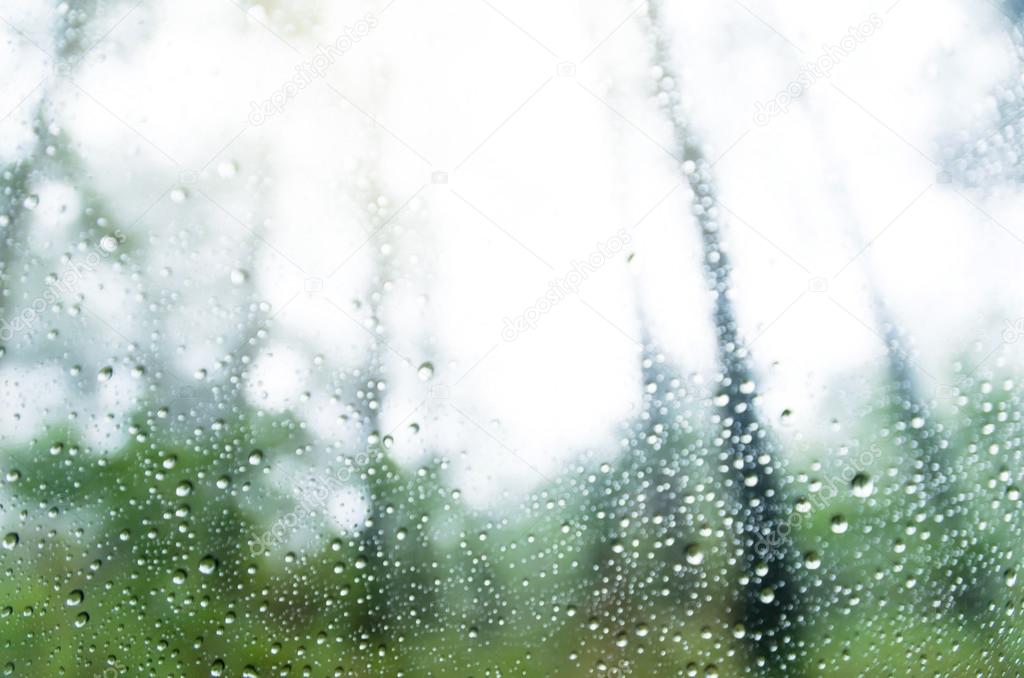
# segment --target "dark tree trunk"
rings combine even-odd
[[[713,318],[717,336],[718,361],[721,372],[719,407],[726,482],[733,487],[737,498],[736,516],[742,574],[746,580],[733,621],[744,626],[751,667],[761,667],[773,674],[791,674],[794,668],[786,648],[795,644],[798,629],[795,624],[801,619],[799,595],[795,581],[795,560],[787,539],[778,537],[786,519],[778,479],[781,470],[776,447],[756,410],[757,396],[749,354],[741,342],[733,306],[729,297],[731,268],[720,238],[720,223],[712,169],[682,110],[679,91],[668,90],[667,114],[672,124],[676,156],[692,192],[692,205],[701,234],[706,282],[714,298]],[[659,0],[648,0],[648,10],[654,36],[654,64],[662,70],[662,88],[668,81],[678,87],[679,80],[673,67]]]

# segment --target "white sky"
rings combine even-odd
[[[149,240],[145,280],[113,272],[82,290],[85,305],[131,340],[145,342],[152,331],[140,293],[178,295],[163,332],[182,376],[214,365],[231,347],[237,305],[253,290],[276,313],[246,396],[263,408],[296,411],[327,446],[344,433],[328,388],[333,372],[358,366],[368,338],[353,300],[365,300],[377,239],[366,216],[370,203],[400,231],[389,241],[395,278],[388,300],[388,394],[382,424],[397,429],[395,455],[411,464],[437,449],[451,457],[467,498],[484,503],[500,491],[525,489],[586,449],[615,450],[617,429],[639,399],[635,284],[662,347],[684,372],[714,373],[713,332],[686,190],[668,193],[681,177],[661,147],[670,147],[669,130],[655,101],[643,11],[634,3],[599,0],[567,2],[456,0],[427,3],[313,3],[285,11],[269,3],[244,13],[233,2],[106,3],[97,23],[111,30],[67,80],[47,79],[53,44],[47,9],[2,1],[0,161],[26,155],[30,119],[40,96],[49,96],[99,190],[128,225],[134,237]],[[749,8],[730,0],[695,0],[668,12],[685,98],[718,177],[734,271],[736,308],[753,350],[769,417],[791,408],[796,430],[811,435],[838,413],[822,406],[840,376],[870,376],[882,354],[864,280],[869,261],[896,318],[911,332],[927,372],[944,381],[952,354],[974,346],[979,360],[999,345],[1005,321],[1024,316],[1019,276],[1024,234],[1016,192],[965,197],[935,181],[942,145],[962,132],[993,127],[993,90],[1020,72],[1001,21],[992,6],[964,0],[828,3],[767,0]],[[611,235],[624,227],[632,236],[633,265],[618,255],[514,342],[502,340],[503,318],[517,316]],[[753,123],[754,103],[772,98],[810,62],[874,12],[882,26],[781,115],[763,127]],[[329,69],[259,127],[248,124],[251,103],[271,96],[305,60],[369,13],[378,24]],[[8,439],[26,438],[47,414],[26,404],[52,401],[53,364],[6,363],[0,369],[3,402],[25,416],[0,422]],[[32,222],[31,247],[41,252],[61,252],[78,202],[68,186],[39,186],[41,205]],[[67,396],[92,419],[95,444],[115,444],[100,415],[129,409],[138,389],[119,373],[106,389]],[[88,373],[126,352],[101,324],[93,322],[100,346]],[[266,243],[249,262],[248,233],[239,221],[258,226]],[[181,172],[199,173],[182,203],[165,192],[183,182]],[[432,380],[418,380],[415,369],[426,360],[436,367]],[[415,409],[436,386],[451,397]],[[237,267],[251,273],[242,290],[229,279]],[[877,238],[867,252],[844,269],[861,247],[857,240]],[[815,277],[828,279],[828,293],[808,292]],[[562,62],[574,63],[575,75],[557,75]],[[411,420],[422,425],[418,436],[404,433]]]

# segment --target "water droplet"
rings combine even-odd
[[[417,373],[419,378],[423,381],[426,381],[433,377],[434,371],[434,366],[429,362],[423,362],[419,367]]]
[[[97,376],[97,380],[101,383],[108,382],[112,378],[113,374],[113,368],[109,366],[105,366],[98,371]]]
[[[18,533],[14,532],[10,532],[5,535],[3,539],[2,544],[5,549],[10,550],[14,549],[18,544],[20,540]]]
[[[846,532],[848,528],[847,520],[841,515],[834,515],[831,520],[831,531],[836,534],[841,534]]]
[[[79,605],[84,599],[84,593],[80,589],[76,589],[71,591],[66,599],[65,604],[69,607],[73,607]]]
[[[704,559],[704,555],[700,548],[699,544],[692,543],[686,546],[686,559],[689,564],[694,565],[701,565]]]
[[[208,555],[200,560],[198,567],[200,573],[207,575],[211,574],[218,568],[218,561],[212,556]]]
[[[870,497],[873,492],[874,485],[871,477],[860,472],[859,474],[855,475],[851,482],[853,494],[857,497],[864,498]]]
[[[99,244],[100,248],[105,252],[110,253],[114,252],[118,247],[120,243],[117,237],[110,235],[105,235],[100,239]]]

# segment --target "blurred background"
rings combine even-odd
[[[5,676],[863,675],[1014,676],[1024,673],[1020,588],[1023,319],[1024,8],[1015,0],[858,1],[834,5],[803,1],[665,0],[291,2],[121,0],[0,2],[0,657]]]

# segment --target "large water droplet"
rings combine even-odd
[[[865,498],[870,497],[873,492],[874,487],[873,480],[866,474],[860,473],[855,475],[851,482],[852,491],[855,496],[861,498]]]
[[[65,601],[65,604],[69,607],[73,607],[79,605],[84,599],[84,593],[80,589],[76,589],[71,591]]]

